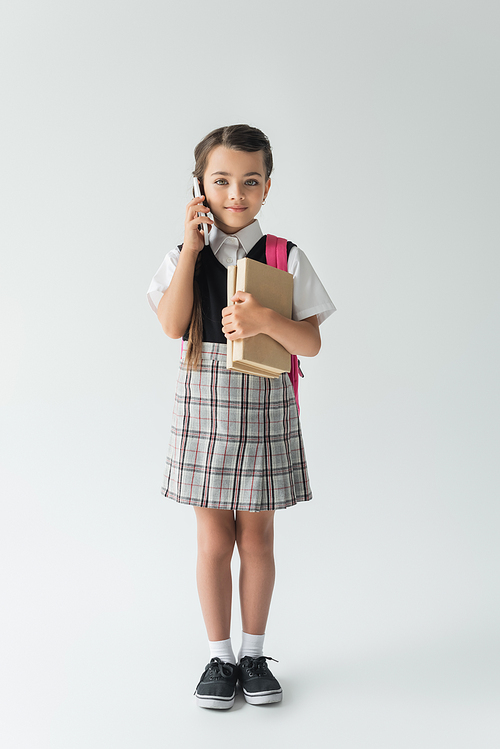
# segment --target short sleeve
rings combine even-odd
[[[147,292],[147,297],[150,305],[154,312],[157,313],[158,304],[170,283],[178,262],[180,251],[176,248],[168,253],[153,278]]]
[[[316,314],[319,325],[326,320],[336,309],[309,260],[303,251],[295,246],[290,249],[288,260],[288,271],[292,274],[294,279],[292,316],[294,320],[302,320]]]

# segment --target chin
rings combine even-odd
[[[233,225],[237,225],[240,228],[247,226],[255,220],[255,216],[245,216],[245,218],[241,217],[239,221],[229,222],[226,223]]]

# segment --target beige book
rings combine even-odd
[[[248,258],[243,258],[234,266],[228,267],[228,305],[232,305],[231,298],[238,290],[250,292],[260,304],[273,310],[290,320],[292,311],[293,279],[291,274],[268,265]],[[227,342],[227,368],[245,373],[274,378],[279,377],[281,373],[290,371],[291,361],[289,352],[275,340],[266,334],[259,334],[252,337]]]

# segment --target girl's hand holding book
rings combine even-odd
[[[223,333],[228,340],[236,340],[264,333],[280,343],[289,353],[306,356],[316,356],[321,347],[321,341],[317,316],[313,315],[300,321],[289,320],[276,312],[259,304],[255,298],[248,292],[239,291],[230,299],[235,303],[223,309],[222,313]]]
[[[235,340],[250,337],[261,333],[266,325],[268,314],[270,310],[260,305],[252,294],[242,291],[238,291],[230,300],[235,303],[231,306],[225,307],[222,311],[222,330],[225,336],[229,340]]]

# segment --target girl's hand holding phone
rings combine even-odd
[[[204,232],[197,227],[201,224],[213,225],[213,220],[208,217],[209,208],[203,204],[204,195],[192,199],[187,205],[186,210],[185,227],[183,248],[196,254],[197,255],[203,248],[205,243],[204,238]],[[205,215],[199,215],[202,211]]]

